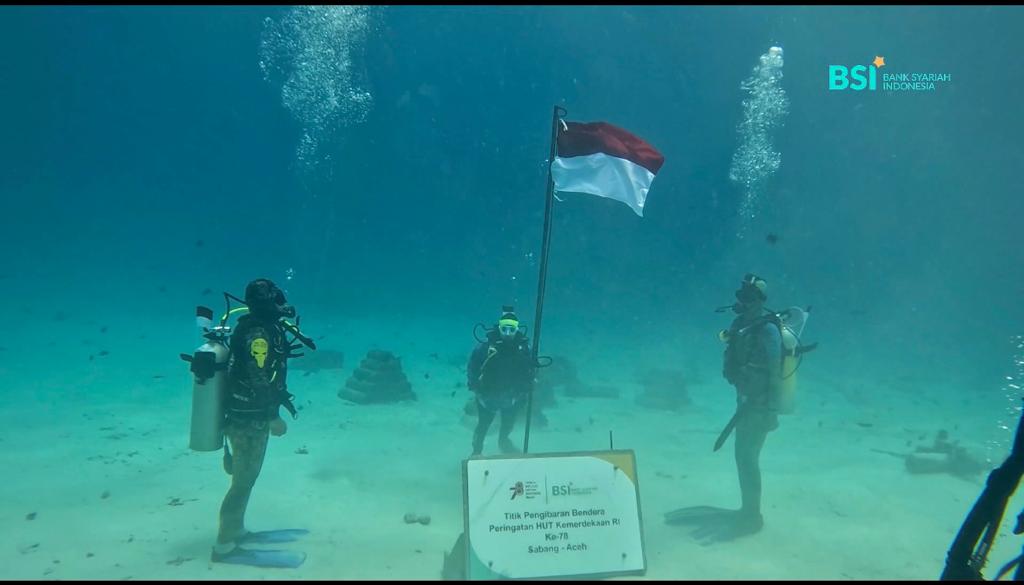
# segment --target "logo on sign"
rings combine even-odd
[[[516,500],[517,498],[521,498],[529,500],[535,498],[540,495],[536,482],[530,481],[525,482],[521,481],[518,481],[509,487],[510,496],[510,500]]]
[[[567,484],[553,485],[551,491],[551,496],[583,496],[590,495],[597,492],[597,487],[577,487],[571,482]]]
[[[525,488],[524,483],[520,481],[510,488],[511,494],[511,500],[515,500],[517,496],[522,496],[525,492]]]

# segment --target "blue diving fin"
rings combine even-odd
[[[234,541],[239,544],[272,544],[290,542],[297,540],[303,536],[309,534],[309,530],[305,529],[281,529],[277,530],[273,530],[250,532]]]
[[[306,557],[305,553],[294,551],[247,549],[240,547],[236,547],[227,553],[218,553],[215,548],[211,554],[211,562],[252,566],[266,568],[297,568],[303,563]]]

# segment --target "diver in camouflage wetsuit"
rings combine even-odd
[[[230,348],[228,393],[224,398],[225,423],[224,431],[231,448],[225,451],[225,469],[231,476],[231,485],[221,505],[219,533],[212,557],[212,561],[263,566],[296,566],[296,554],[288,551],[259,551],[243,549],[238,545],[247,541],[249,535],[244,526],[244,516],[253,487],[260,473],[270,434],[281,437],[288,429],[278,411],[282,405],[295,417],[295,411],[286,383],[287,365],[290,349],[281,320],[285,317],[294,317],[295,311],[287,302],[282,291],[271,281],[259,278],[246,286],[245,301],[250,313],[241,317],[231,337]]]

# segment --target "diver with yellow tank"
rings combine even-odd
[[[281,437],[288,428],[278,412],[282,406],[296,419],[297,413],[287,388],[287,359],[302,356],[294,352],[303,345],[315,350],[315,343],[299,331],[298,326],[287,321],[296,315],[294,307],[288,304],[283,292],[269,279],[257,279],[247,285],[243,307],[231,309],[229,299],[240,300],[225,292],[227,310],[218,327],[212,324],[212,309],[197,307],[197,321],[206,342],[191,356],[183,353],[182,358],[190,362],[194,377],[190,448],[199,451],[224,450],[224,469],[231,477],[231,485],[221,505],[219,534],[210,558],[214,562],[283,568],[297,568],[305,559],[304,552],[242,548],[241,544],[272,544],[292,541],[309,532],[303,529],[291,529],[251,532],[244,528],[244,516],[253,487],[262,467],[270,434]],[[243,311],[234,330],[226,324],[230,315]]]
[[[719,308],[718,313],[731,308],[738,315],[728,329],[719,332],[719,339],[726,343],[723,362],[723,377],[737,389],[737,410],[715,443],[714,450],[718,450],[735,429],[736,434],[735,455],[741,493],[741,509],[735,510],[706,506],[684,508],[667,513],[664,520],[669,524],[698,526],[693,533],[694,537],[709,543],[730,540],[762,530],[760,454],[768,433],[778,428],[778,414],[791,414],[795,409],[796,371],[804,354],[814,349],[816,344],[802,346],[799,339],[807,319],[807,312],[797,306],[778,313],[765,309],[767,282],[757,275],[747,273],[735,295],[737,302],[733,305]]]

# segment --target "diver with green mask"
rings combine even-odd
[[[754,274],[747,274],[735,294],[736,303],[719,311],[730,308],[738,315],[727,330],[720,332],[719,338],[726,343],[723,362],[723,376],[737,390],[737,410],[714,447],[716,452],[735,429],[735,457],[741,493],[741,508],[736,510],[705,506],[690,507],[667,513],[664,518],[667,524],[697,526],[692,535],[708,544],[756,533],[762,529],[761,498],[762,488],[759,458],[768,434],[778,427],[778,417],[785,378],[782,371],[786,355],[810,350],[793,348],[789,353],[783,337],[785,329],[779,315],[765,309],[767,282]]]
[[[512,306],[504,306],[501,316],[496,326],[488,331],[486,338],[479,343],[471,354],[467,367],[467,386],[476,396],[478,422],[473,435],[473,456],[482,454],[485,436],[496,415],[500,412],[499,447],[503,453],[520,453],[509,437],[524,399],[531,391],[536,369],[532,357],[530,346]]]
[[[286,319],[295,317],[295,309],[287,303],[283,291],[268,279],[257,279],[247,285],[244,302],[249,312],[241,317],[230,336],[227,385],[223,401],[224,469],[231,477],[231,485],[221,505],[219,534],[210,558],[213,562],[279,568],[296,568],[305,560],[304,552],[242,548],[242,544],[267,544],[291,541],[307,533],[305,529],[295,529],[249,532],[244,528],[244,517],[251,493],[262,467],[270,435],[281,436],[287,432],[287,426],[279,413],[282,406],[296,419],[297,413],[287,388],[287,359],[303,355],[292,353],[301,346],[286,338],[288,332],[311,349],[316,349],[315,344]]]

